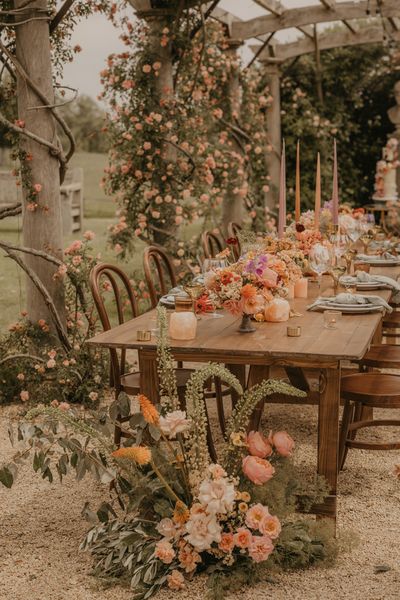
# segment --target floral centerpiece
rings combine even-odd
[[[235,315],[243,315],[243,320],[239,331],[245,332],[255,330],[251,327],[250,320],[251,316],[259,321],[264,320],[264,314],[267,307],[276,296],[284,298],[287,294],[287,286],[301,276],[301,270],[290,255],[290,251],[282,251],[282,256],[264,251],[261,244],[256,247],[244,253],[238,261],[225,267],[206,273],[204,282],[207,290],[209,300],[216,306],[224,308]]]

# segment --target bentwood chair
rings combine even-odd
[[[344,375],[341,380],[341,396],[344,401],[344,405],[339,446],[339,468],[343,469],[349,449],[353,448],[371,450],[389,450],[400,449],[400,441],[386,442],[367,441],[356,439],[357,432],[362,429],[383,426],[400,426],[400,419],[363,419],[364,409],[378,408],[383,409],[400,409],[400,376],[375,372]],[[366,357],[366,363],[371,365],[378,362],[372,357],[379,354],[379,348],[373,348],[370,358]]]
[[[170,258],[163,248],[156,246],[149,246],[144,250],[143,259],[144,273],[150,297],[152,308],[156,307],[161,296],[166,294],[177,285],[177,281],[173,265]]]
[[[229,222],[227,229],[228,235],[228,239],[232,239],[236,240],[236,244],[233,245],[233,253],[236,260],[238,260],[241,254],[240,234],[242,230],[242,226],[234,222]]]
[[[205,259],[210,259],[215,258],[217,254],[223,250],[223,245],[219,237],[215,233],[208,231],[204,231],[201,237],[203,251]]]
[[[133,318],[137,316],[137,305],[129,279],[125,272],[115,265],[104,263],[99,263],[92,270],[90,274],[89,283],[96,308],[104,331],[111,330],[111,304],[105,302],[103,291],[109,290],[113,292],[113,297],[117,315],[118,324],[122,324],[125,320],[126,307],[130,313],[128,318]],[[129,395],[136,395],[140,393],[140,371],[127,372],[126,351],[110,348],[110,383],[114,390],[116,401],[122,391]],[[187,381],[193,371],[189,369],[177,369],[176,372],[179,398],[182,399]],[[118,415],[116,419],[117,423],[114,435],[115,444],[119,445],[122,437],[129,437],[128,433],[123,432],[119,424],[129,421],[131,415],[124,416]]]

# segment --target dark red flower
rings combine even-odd
[[[300,223],[296,223],[296,231],[299,233],[303,232],[305,230],[305,226],[304,225]]]
[[[238,241],[236,237],[231,237],[227,239],[226,242],[229,245],[237,245],[238,243]]]

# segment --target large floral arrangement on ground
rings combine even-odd
[[[259,432],[247,432],[250,417],[256,405],[268,395],[276,393],[301,396],[305,394],[282,381],[265,381],[244,392],[236,378],[222,366],[211,364],[193,373],[187,385],[184,411],[179,402],[171,354],[167,342],[167,322],[165,309],[159,309],[160,327],[159,356],[160,405],[154,406],[143,394],[137,398],[137,410],[123,426],[119,419],[129,416],[130,402],[124,394],[109,409],[85,414],[73,410],[66,404],[55,407],[40,406],[30,412],[18,428],[18,440],[26,446],[19,449],[13,460],[0,468],[0,481],[9,488],[14,483],[22,459],[33,453],[33,468],[52,481],[55,467],[61,480],[72,466],[79,480],[88,472],[107,486],[107,498],[95,514],[87,505],[84,512],[94,523],[81,546],[93,553],[96,572],[99,576],[126,578],[138,599],[150,598],[164,584],[175,590],[189,586],[193,573],[204,572],[209,575],[212,598],[222,598],[224,588],[236,589],[245,583],[253,583],[267,576],[273,566],[302,567],[325,560],[333,551],[331,532],[321,521],[317,523],[291,516],[297,507],[306,510],[315,502],[320,502],[328,492],[325,482],[318,478],[311,482],[299,477],[291,459],[295,443],[287,432],[281,430],[266,436]],[[239,398],[226,425],[226,432],[210,446],[209,429],[210,423],[204,398],[204,385],[211,377],[218,377],[235,391]],[[114,426],[122,427],[127,437],[125,446],[116,449],[113,440]],[[217,460],[210,459],[215,450],[218,454]]]

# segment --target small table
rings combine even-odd
[[[216,362],[236,366],[250,365],[249,387],[269,377],[269,369],[274,366],[318,369],[320,374],[318,425],[318,473],[324,476],[330,485],[331,493],[323,504],[313,511],[335,519],[337,514],[337,491],[340,389],[341,362],[345,360],[356,361],[362,359],[375,336],[379,335],[382,313],[343,316],[336,330],[328,330],[323,327],[323,314],[305,310],[312,298],[291,300],[292,308],[301,315],[290,320],[290,325],[301,325],[302,336],[297,338],[286,337],[287,323],[257,323],[255,333],[241,334],[236,331],[241,320],[227,313],[218,319],[205,316],[199,321],[196,338],[191,341],[181,341],[171,340],[171,349],[176,361],[205,362]],[[155,316],[153,310],[108,331],[100,333],[87,342],[92,345],[105,348],[136,349],[139,356],[141,392],[153,400],[157,400],[156,340],[141,343],[136,340],[137,330],[149,329],[149,320]],[[388,301],[392,293],[386,289],[371,293],[379,295]],[[400,270],[396,268],[384,268],[384,273],[394,277]],[[323,295],[331,295],[333,290],[327,289]],[[319,291],[314,289],[314,296]]]

